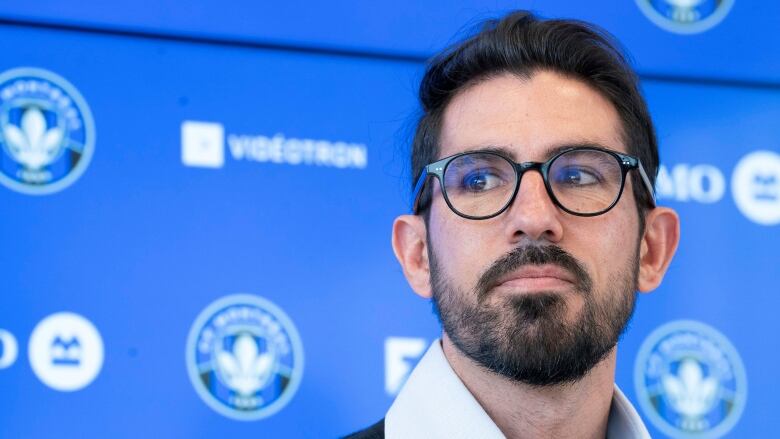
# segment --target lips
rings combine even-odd
[[[569,271],[559,266],[548,264],[542,265],[526,265],[499,278],[495,286],[501,288],[501,287],[527,289],[532,290],[542,288],[556,288],[571,286],[576,284],[576,279]]]
[[[480,275],[475,287],[479,303],[483,303],[493,292],[514,293],[564,292],[571,291],[587,295],[592,289],[592,281],[583,264],[558,246],[551,244],[542,246],[527,245],[516,247],[495,261]]]

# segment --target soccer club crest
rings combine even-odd
[[[33,68],[17,68],[0,73],[0,183],[18,192],[35,195],[48,194],[62,190],[79,178],[89,164],[93,153],[95,138],[94,122],[89,107],[74,86],[60,76],[46,70]]]
[[[732,344],[717,330],[700,322],[681,320],[663,325],[650,334],[641,347],[635,364],[635,383],[639,402],[645,414],[658,429],[669,437],[684,439],[698,438],[705,439],[722,437],[736,425],[744,409],[747,395],[747,378],[740,356]]]
[[[654,23],[667,31],[683,34],[688,34],[704,32],[720,23],[727,15],[733,6],[734,0],[636,0],[641,11]]]
[[[279,308],[267,300],[253,295],[239,294],[224,297],[209,305],[197,318],[189,334],[186,351],[186,361],[190,379],[200,397],[213,409],[224,416],[245,421],[262,419],[277,413],[291,400],[300,384],[303,372],[303,348],[298,332],[289,317]]]

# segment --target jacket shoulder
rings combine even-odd
[[[343,439],[384,439],[385,436],[384,431],[384,418],[375,424],[367,428],[351,434],[344,437]]]

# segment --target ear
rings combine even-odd
[[[645,231],[642,239],[640,251],[640,262],[638,284],[639,292],[649,292],[659,286],[676,251],[680,238],[679,218],[675,211],[666,207],[656,207],[647,214]]]
[[[412,289],[423,298],[431,298],[432,294],[430,282],[430,270],[428,256],[426,226],[422,217],[418,215],[401,215],[393,222],[392,239],[392,246],[396,257],[402,267],[405,276]]]

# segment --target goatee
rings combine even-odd
[[[592,279],[581,262],[556,245],[527,245],[516,248],[495,262],[483,272],[472,291],[459,291],[446,280],[435,254],[429,251],[434,310],[450,340],[464,354],[483,367],[510,379],[534,386],[551,386],[579,380],[608,355],[627,326],[634,309],[638,271],[638,258],[611,277],[604,291],[594,291]],[[527,265],[548,265],[555,265],[568,271],[574,280],[572,292],[542,291],[527,294],[498,297],[492,294],[500,278]],[[568,307],[566,294],[582,295],[584,305],[573,322],[567,321]]]

